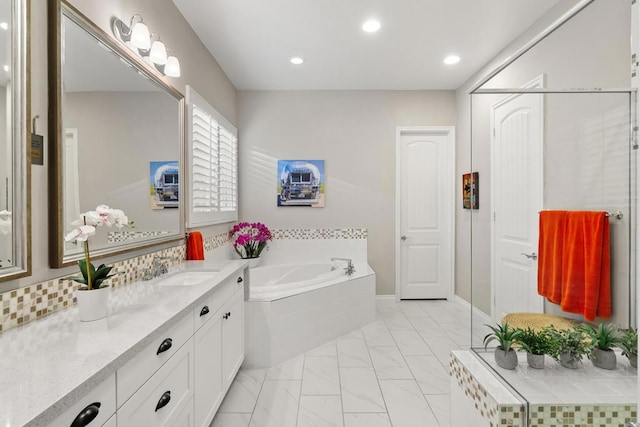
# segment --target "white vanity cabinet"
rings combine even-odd
[[[117,410],[118,427],[163,426],[174,426],[178,420],[180,414],[187,408],[192,410],[191,404],[194,391],[194,352],[193,339],[190,338],[152,377],[142,385],[128,401]]]
[[[66,410],[52,422],[48,425],[51,427],[82,427],[86,426],[91,427],[100,427],[105,425],[109,425],[110,419],[115,413],[116,407],[116,379],[114,374],[95,387],[78,401]]]
[[[195,323],[201,325],[194,335],[196,357],[195,362],[195,426],[209,426],[244,358],[244,326],[243,303],[244,297],[243,286],[239,286],[244,280],[241,274],[228,280],[223,284],[199,307],[194,312],[196,319]]]

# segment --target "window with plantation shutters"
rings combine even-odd
[[[237,130],[188,85],[187,92],[189,134],[188,139],[189,164],[190,168],[188,211],[187,227],[194,227],[233,221],[237,220],[238,204],[238,149]]]

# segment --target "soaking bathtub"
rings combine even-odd
[[[246,328],[245,353],[245,367],[269,367],[302,353],[374,321],[375,317],[375,273],[367,263],[356,263],[354,275],[347,276],[344,270],[346,263],[342,261],[321,263],[269,265],[250,269],[248,275],[249,287],[245,291]]]

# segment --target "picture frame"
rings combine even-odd
[[[463,174],[462,181],[463,209],[479,209],[479,176],[478,172],[473,172],[471,173]]]

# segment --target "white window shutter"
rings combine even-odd
[[[187,224],[189,228],[226,222],[236,221],[238,216],[238,147],[237,130],[189,86],[187,86],[188,122],[189,128],[188,143],[189,171],[188,207]]]

